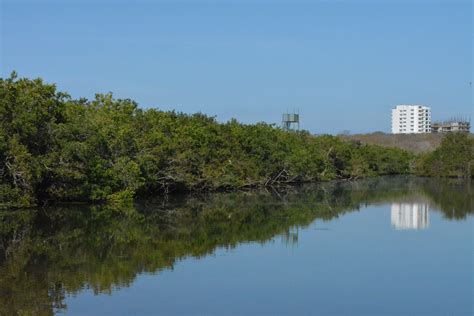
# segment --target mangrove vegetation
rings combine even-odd
[[[333,136],[314,136],[305,131],[286,132],[270,124],[262,123],[248,125],[232,120],[221,124],[214,118],[199,113],[191,115],[154,109],[141,109],[131,99],[116,99],[110,94],[97,94],[93,100],[71,98],[68,94],[57,91],[54,84],[45,83],[40,79],[19,79],[14,72],[9,78],[0,79],[0,207],[21,207],[38,205],[53,201],[122,201],[157,193],[226,190],[338,179],[354,179],[373,176],[415,173],[430,176],[473,176],[473,140],[465,136],[449,137],[437,151],[419,158],[408,151],[365,144],[355,141],[345,141]]]

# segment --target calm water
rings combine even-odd
[[[365,180],[352,183],[328,183],[281,190],[179,197],[165,201],[158,199],[130,205],[102,206],[67,206],[43,209],[0,212],[0,315],[47,315],[57,313],[73,315],[473,315],[474,287],[474,199],[472,182],[444,181],[406,177],[395,177]]]

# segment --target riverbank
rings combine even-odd
[[[40,205],[46,202],[72,202],[131,201],[136,197],[183,192],[230,190],[342,179],[354,180],[359,178],[413,173],[431,176],[464,177],[472,176],[473,140],[461,135],[448,136],[437,151],[419,156],[405,150],[342,140],[330,135],[314,136],[305,131],[288,132],[266,123],[248,125],[232,120],[226,123],[218,123],[214,118],[199,113],[191,115],[154,109],[143,110],[131,99],[114,99],[112,94],[96,95],[95,100],[73,99],[65,93],[57,91],[55,85],[45,83],[40,79],[19,79],[13,74],[9,79],[0,79],[0,112],[3,118],[0,122],[0,207],[24,207]]]
[[[1,203],[16,206],[36,205],[44,201],[119,201],[159,193],[224,190],[336,179],[352,179],[369,176],[409,173],[411,154],[403,150],[346,142],[332,136],[315,137],[306,132],[287,132],[266,123],[246,125],[233,120],[223,124],[203,114],[190,115],[153,109],[142,110],[130,99],[114,99],[111,94],[97,95],[94,100],[73,99],[40,80],[20,79],[13,77],[0,80],[0,111],[5,119],[0,122]]]

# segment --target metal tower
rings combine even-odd
[[[287,131],[294,130],[299,130],[300,126],[299,125],[299,113],[294,113],[296,112],[290,113],[287,112],[282,115],[282,129]]]

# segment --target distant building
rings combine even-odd
[[[431,133],[431,111],[430,107],[419,105],[397,105],[392,111],[392,134],[406,134]]]
[[[423,229],[428,227],[429,223],[429,205],[425,203],[392,203],[391,208],[391,222],[393,227],[398,230],[419,229]]]
[[[466,120],[453,119],[448,121],[442,122],[436,122],[432,124],[432,128],[431,129],[432,133],[449,133],[454,132],[469,133],[470,131],[470,122]]]

